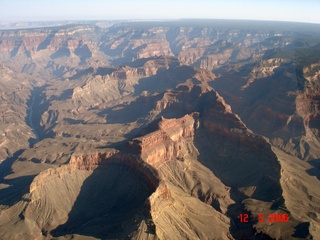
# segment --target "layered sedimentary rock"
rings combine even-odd
[[[44,66],[49,72],[59,75],[66,72],[68,68],[73,68],[79,65],[121,64],[130,62],[134,60],[158,56],[176,56],[183,63],[200,67],[210,70],[218,68],[231,60],[247,59],[259,51],[265,51],[277,47],[281,47],[292,42],[293,38],[290,31],[284,37],[280,29],[275,31],[264,27],[253,27],[253,29],[243,27],[241,23],[237,23],[241,29],[227,29],[224,23],[218,22],[213,24],[202,22],[194,23],[182,20],[180,27],[165,23],[134,23],[127,23],[117,24],[108,28],[100,28],[95,25],[86,24],[63,26],[52,28],[48,28],[2,31],[0,48],[2,52],[1,59],[19,71],[23,69],[28,72],[43,71]]]
[[[12,157],[18,150],[29,147],[29,139],[35,136],[30,126],[30,119],[28,119],[28,105],[32,104],[31,90],[32,88],[31,80],[28,75],[20,74],[20,75],[14,72],[10,69],[0,64],[0,79],[1,77],[0,86],[1,90],[0,95],[0,150],[0,162],[1,162],[8,157]]]
[[[207,87],[185,86],[177,89],[176,96],[177,101],[194,99],[195,93],[199,95],[199,101],[185,110],[199,111],[174,119],[161,119],[156,130],[133,140],[121,151],[132,152],[127,155],[112,149],[89,154],[75,154],[68,164],[55,169],[49,169],[38,175],[30,186],[30,193],[24,196],[24,200],[2,212],[1,220],[7,230],[2,229],[2,236],[11,239],[10,230],[14,224],[18,223],[17,233],[24,237],[61,236],[69,234],[100,237],[127,236],[145,238],[150,237],[164,239],[174,236],[181,238],[217,238],[226,239],[250,237],[250,231],[276,238],[280,237],[279,232],[286,231],[285,236],[295,233],[293,228],[299,224],[292,215],[290,224],[282,224],[276,227],[280,231],[272,230],[264,224],[248,224],[244,227],[235,223],[238,216],[242,211],[249,212],[255,219],[259,213],[269,214],[279,211],[288,211],[285,204],[281,204],[280,166],[269,144],[262,138],[252,133],[231,110],[231,109],[218,94]],[[122,195],[128,193],[133,198],[117,204]],[[174,108],[179,105],[167,105],[165,109]],[[113,184],[120,181],[122,187]],[[147,235],[142,229],[149,229]],[[234,212],[229,212],[230,208],[234,208]],[[295,211],[293,206],[287,205]],[[98,212],[96,206],[100,206]],[[233,230],[229,231],[231,225]],[[87,226],[82,230],[83,225]]]
[[[135,209],[138,207],[131,205],[145,195],[145,190],[137,191],[137,187],[133,187],[135,180],[132,179],[121,187],[115,186],[113,176],[122,176],[122,180],[136,176],[140,182],[138,186],[149,189],[147,192],[155,191],[150,198],[150,215],[152,219],[148,220],[149,228],[152,221],[155,227],[154,236],[159,238],[178,237],[195,237],[194,230],[202,237],[207,238],[218,236],[223,239],[229,239],[229,220],[222,214],[226,212],[227,204],[231,201],[228,195],[228,189],[216,178],[211,173],[211,179],[214,183],[205,179],[202,187],[196,187],[197,179],[204,177],[211,172],[196,161],[196,150],[192,143],[195,122],[198,114],[191,114],[180,119],[162,120],[159,125],[159,130],[134,141],[128,149],[140,149],[141,158],[134,155],[122,154],[114,150],[82,156],[78,155],[73,156],[68,164],[59,168],[46,170],[35,178],[30,186],[30,193],[25,196],[23,201],[18,203],[2,213],[1,220],[5,222],[8,230],[13,226],[9,223],[19,222],[20,227],[16,229],[18,235],[20,234],[27,238],[40,238],[49,234],[55,236],[67,234],[92,234],[97,237],[106,234],[110,237],[114,233],[110,230],[120,221],[125,228],[118,229],[115,236],[121,236],[121,234],[130,234],[129,229],[133,229],[132,236],[146,237],[147,235],[137,229],[140,220],[146,216],[132,212],[131,208]],[[117,205],[116,213],[123,209],[127,211],[118,216],[112,213],[113,200],[119,199],[118,192],[127,196],[128,192],[123,189],[129,183],[131,191],[135,191],[133,197]],[[103,232],[97,231],[94,235],[88,226],[84,232],[80,230],[81,224],[92,225],[96,231],[96,225],[102,218],[104,222]],[[146,158],[146,151],[152,150],[161,156],[157,161]],[[156,140],[161,130],[168,135],[171,142],[160,139]],[[93,188],[95,192],[101,187],[99,195],[89,192],[93,184],[99,184]],[[180,174],[188,181],[177,181],[174,176]],[[10,232],[2,229],[2,236],[10,239]],[[196,179],[190,176],[193,172],[191,168],[198,168]],[[176,168],[167,168],[171,164],[177,164]],[[193,230],[185,231],[188,224]],[[181,149],[174,150],[175,145],[179,145]],[[81,221],[75,220],[77,216],[81,216]],[[100,205],[104,204],[103,208],[96,209]],[[112,191],[112,198],[107,191]],[[178,184],[182,185],[182,189],[178,188]],[[171,224],[175,218],[176,224]],[[155,149],[154,144],[160,145]],[[189,142],[188,146],[184,146],[186,142]],[[123,175],[127,171],[127,178]],[[161,145],[167,148],[162,150]],[[127,201],[130,207],[126,208]],[[83,216],[85,208],[87,213]],[[104,183],[104,179],[110,183]],[[221,195],[221,189],[225,195]],[[112,216],[112,222],[108,220]],[[180,213],[183,208],[184,214]],[[211,203],[215,208],[210,207]],[[149,145],[145,144],[149,140]],[[190,148],[187,152],[185,148]],[[137,199],[133,199],[136,194]],[[98,211],[93,211],[92,207]]]
[[[35,29],[0,31],[1,87],[3,132],[0,141],[2,155],[5,160],[0,167],[0,239],[81,239],[85,238],[138,239],[310,239],[319,236],[319,195],[316,190],[319,183],[319,65],[318,30],[317,26],[281,24],[271,27],[264,23],[236,22],[177,21],[168,23],[154,22],[120,23],[107,28],[84,24]],[[288,214],[288,222],[268,222],[268,214]],[[248,222],[241,222],[241,217],[248,213]],[[261,213],[265,218],[264,222],[258,222]]]
[[[199,120],[199,113],[195,113],[176,119],[163,119],[158,123],[159,129],[142,137],[133,140],[130,146],[139,149],[142,159],[158,170],[161,181],[157,191],[150,197],[151,215],[156,226],[156,234],[160,239],[175,236],[179,238],[193,238],[197,236],[193,233],[198,231],[198,237],[207,239],[214,238],[229,239],[231,236],[228,230],[229,226],[229,220],[222,214],[226,212],[228,204],[232,202],[229,196],[229,189],[206,168],[197,161],[198,152],[193,142],[195,130]],[[189,225],[194,231],[186,231],[184,226]],[[197,181],[201,181],[202,185],[197,185]]]
[[[226,174],[234,174],[240,169],[229,168],[223,169],[225,158],[219,157],[219,150],[225,150],[222,146],[209,151],[215,158],[210,160],[202,153],[203,149],[209,147],[202,139],[205,131],[208,138],[225,139],[231,137],[235,139],[239,138],[240,144],[232,148],[235,153],[247,158],[248,164],[252,164],[250,155],[245,155],[248,150],[238,146],[252,143],[247,141],[251,138],[250,133],[237,117],[231,113],[230,107],[224,103],[223,99],[213,91],[202,87],[189,87],[180,89],[177,100],[186,100],[189,92],[189,102],[196,93],[201,97],[199,103],[189,107],[185,110],[200,110],[200,113],[192,113],[176,119],[161,119],[158,125],[158,129],[144,136],[134,139],[127,147],[134,155],[122,154],[114,150],[105,152],[73,156],[67,165],[54,169],[49,169],[38,175],[30,186],[30,193],[26,195],[24,201],[15,205],[4,212],[4,216],[10,213],[12,222],[22,221],[20,229],[30,236],[58,236],[68,234],[78,234],[82,235],[91,234],[96,237],[103,236],[102,229],[93,234],[90,226],[94,227],[102,218],[105,222],[103,229],[109,229],[118,223],[127,226],[121,229],[117,236],[128,234],[141,234],[137,225],[127,220],[133,215],[140,220],[149,217],[149,228],[153,222],[155,229],[153,235],[163,239],[174,236],[182,238],[192,238],[198,236],[209,239],[214,238],[230,239],[232,235],[229,231],[230,221],[226,215],[230,205],[234,203],[230,196],[230,191],[243,191],[247,197],[256,197],[264,201],[270,198],[275,199],[277,195],[270,196],[270,187],[259,180],[253,182],[252,192],[246,188],[242,190],[242,185],[236,184]],[[124,185],[138,181],[140,186],[145,186],[150,194],[154,192],[149,198],[143,190],[140,194],[136,187],[130,187],[146,199],[137,201],[144,206],[149,201],[150,209],[149,215],[131,212],[129,208],[123,207],[126,214],[119,216],[112,212],[112,201],[98,212],[94,209],[104,202],[101,198],[109,198],[108,195],[99,195],[91,193],[90,186],[97,181],[101,184],[101,191],[107,194],[112,189],[114,196],[118,197],[126,191],[120,187],[113,188],[110,184],[126,171],[127,177],[135,178]],[[265,175],[277,181],[272,169],[273,162],[264,164],[260,171],[266,171]],[[261,140],[261,146],[257,145],[257,151],[266,148],[266,155],[268,150],[266,143]],[[81,221],[75,219],[79,216],[84,214],[82,208],[89,210]],[[219,172],[211,171],[212,163],[219,167]],[[94,202],[95,208],[84,205],[89,202]],[[229,155],[234,158],[235,164],[242,159]],[[83,232],[80,228],[84,223],[87,227]],[[53,196],[68,196],[67,199],[57,198]],[[221,174],[221,181],[213,174]],[[14,216],[23,216],[23,220],[18,220]],[[113,223],[111,224],[108,216],[113,216]],[[4,231],[3,236],[10,237],[9,233]],[[174,108],[176,105],[169,105],[165,108]],[[8,224],[8,230],[13,225]],[[55,186],[60,186],[58,191]],[[136,196],[133,192],[130,196]],[[203,166],[201,162],[209,167]]]
[[[135,156],[123,155],[112,149],[106,152],[73,156],[69,164],[61,167],[48,169],[37,176],[30,185],[30,193],[24,196],[24,200],[16,204],[9,209],[2,212],[1,221],[7,228],[1,230],[1,237],[8,239],[13,239],[10,230],[17,221],[20,225],[16,229],[16,234],[28,239],[34,238],[39,239],[48,235],[58,236],[70,233],[89,235],[100,237],[104,235],[109,231],[108,237],[114,234],[118,236],[130,234],[130,229],[138,228],[134,215],[143,216],[142,210],[147,197],[157,188],[159,181],[156,171],[146,165]],[[86,231],[81,232],[81,225],[90,225],[92,221],[92,230],[89,226]],[[99,230],[96,229],[98,222],[103,223]],[[125,230],[120,227],[122,223],[126,225]],[[121,228],[113,233],[116,226]],[[114,185],[122,182],[120,187]]]
[[[163,164],[167,161],[178,159],[183,157],[183,153],[185,153],[188,147],[188,143],[180,140],[185,139],[193,140],[195,121],[199,121],[194,119],[195,113],[194,116],[185,115],[185,117],[178,119],[174,119],[162,120],[159,125],[159,130],[158,130],[140,138],[135,139],[133,143],[139,147],[141,152],[141,157],[149,164],[157,168],[157,166]]]
[[[92,25],[73,25],[75,26],[37,29],[11,30],[1,32],[1,42],[0,46],[2,54],[1,55],[1,61],[4,62],[17,71],[22,71],[31,74],[38,72],[41,72],[42,76],[47,75],[48,72],[59,75],[69,68],[84,64],[94,57],[97,59],[105,58],[104,54],[98,50],[97,43],[98,28]]]
[[[274,145],[303,159],[313,159],[318,158],[319,141],[317,120],[319,119],[318,112],[318,100],[319,93],[317,69],[317,64],[306,65],[308,61],[303,59],[308,58],[303,55],[306,50],[302,48],[302,53],[298,53],[297,57],[301,63],[294,64],[295,56],[288,56],[281,58],[272,58],[260,61],[259,64],[254,64],[248,63],[241,66],[242,74],[237,70],[224,69],[223,71],[227,71],[226,75],[211,85],[220,91],[221,95],[231,104],[234,110],[253,131],[261,134],[271,139]],[[237,81],[232,80],[233,76],[237,76]],[[278,53],[277,56],[283,56],[283,53]],[[233,86],[227,89],[230,85],[232,81]],[[314,57],[311,53],[310,58]],[[246,74],[250,71],[249,75]]]

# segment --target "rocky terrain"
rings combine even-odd
[[[0,30],[0,36],[0,163],[0,239],[317,239],[320,234],[320,160],[319,111],[320,87],[320,29],[319,25],[234,21],[184,21],[170,22],[129,22],[112,24],[108,22],[72,23],[65,25],[35,28]],[[271,214],[285,214],[289,221],[275,220]],[[244,222],[243,215],[249,216]]]

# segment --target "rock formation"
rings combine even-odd
[[[0,123],[0,239],[216,239],[316,239],[320,232],[319,203],[320,196],[316,189],[320,187],[319,154],[319,26],[297,23],[294,28],[285,22],[271,27],[263,22],[231,21],[195,21],[183,20],[170,22],[126,22],[104,27],[100,23],[80,24],[0,31]],[[271,222],[273,216],[285,216],[280,222]]]

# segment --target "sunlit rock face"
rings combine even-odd
[[[172,22],[130,22],[110,24],[91,23],[0,31],[0,239],[315,239],[319,234],[319,160],[320,156],[319,123],[319,29],[317,25],[295,24],[277,23],[273,26],[262,22],[184,20]],[[269,222],[275,214],[286,214],[283,222]],[[244,222],[244,216],[248,216],[248,222]],[[262,213],[264,221],[258,220]]]
[[[33,181],[30,186],[30,192],[24,197],[24,201],[15,205],[11,208],[4,212],[4,217],[9,217],[12,221],[16,221],[15,217],[20,218],[24,223],[17,230],[18,234],[22,234],[27,238],[40,238],[43,234],[47,235],[58,236],[73,233],[79,233],[87,235],[103,236],[106,228],[111,230],[117,225],[120,227],[122,223],[129,224],[127,230],[123,229],[122,233],[118,232],[118,234],[129,234],[131,229],[137,229],[137,223],[131,219],[133,217],[144,218],[143,213],[147,199],[156,189],[159,184],[159,178],[157,172],[134,156],[120,154],[116,150],[110,149],[109,151],[101,153],[93,153],[89,155],[77,155],[72,157],[69,164],[56,168],[51,168],[39,174]],[[83,231],[81,226],[89,222],[93,222],[92,226]],[[11,234],[5,230],[2,234],[3,237],[11,238]],[[98,231],[94,230],[98,224],[103,224]]]

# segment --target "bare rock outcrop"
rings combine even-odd
[[[137,225],[131,218],[136,215],[141,217],[145,216],[141,212],[148,196],[158,187],[159,179],[157,172],[133,155],[120,154],[117,150],[111,149],[106,151],[83,155],[77,154],[71,158],[69,164],[56,168],[51,168],[39,174],[33,181],[30,186],[30,192],[25,196],[24,201],[18,203],[6,211],[2,211],[0,222],[6,221],[8,230],[14,225],[9,224],[7,220],[11,218],[12,224],[17,221],[21,223],[21,227],[16,229],[17,234],[21,233],[28,239],[32,238],[39,239],[48,235],[59,236],[69,233],[73,233],[86,234],[81,232],[81,227],[83,224],[90,225],[90,222],[99,221],[99,218],[105,218],[104,229],[112,228],[115,224],[124,222],[129,226],[128,229],[123,229],[123,234],[129,234],[128,230]],[[3,238],[11,239],[10,233],[1,230]],[[122,182],[122,188],[114,187],[115,181]],[[98,236],[102,234],[102,229],[92,235]],[[87,232],[93,231],[89,226]],[[124,196],[129,193],[132,197]],[[123,202],[118,202],[121,197]],[[79,215],[82,219],[79,223]]]
[[[103,28],[90,24],[73,24],[65,26],[32,29],[0,30],[0,161],[4,159],[0,167],[0,239],[9,239],[162,239],[310,239],[319,236],[319,168],[319,78],[320,74],[319,57],[318,26],[305,24],[292,26],[281,22],[274,27],[264,22],[183,20],[172,22],[124,22]],[[268,214],[288,214],[289,222],[267,222]],[[240,221],[240,214],[248,214],[249,221],[245,223]],[[258,221],[260,213],[264,215],[265,222]]]
[[[30,76],[23,74],[18,74],[3,65],[0,65],[0,79],[1,77],[0,86],[1,91],[0,94],[0,163],[5,159],[13,156],[16,152],[29,146],[29,140],[35,136],[31,128],[25,120],[28,119],[28,107],[32,100],[30,96],[32,87]]]
[[[198,114],[194,113],[194,114],[185,116],[181,118],[177,119],[163,119],[159,124],[159,130],[158,130],[140,138],[134,139],[132,144],[140,149],[141,153],[141,158],[149,164],[157,168],[163,164],[167,161],[178,159],[183,157],[183,154],[186,150],[188,143],[193,140],[194,132],[194,126],[198,120]]]
[[[159,238],[167,238],[173,236],[180,238],[191,238],[196,237],[192,231],[186,230],[184,226],[189,225],[193,231],[197,232],[201,238],[208,239],[216,237],[223,239],[230,239],[231,235],[228,230],[230,222],[223,214],[227,211],[227,207],[232,201],[229,195],[229,189],[206,168],[197,161],[198,155],[198,151],[193,143],[195,132],[199,124],[199,113],[192,113],[176,119],[168,119],[162,118],[158,124],[158,130],[141,137],[134,139],[130,144],[130,146],[139,150],[142,159],[157,170],[161,179],[160,184],[156,191],[150,196],[151,215],[156,227],[156,233]],[[199,180],[202,184],[200,185],[196,184]],[[182,199],[177,196],[184,196]]]

